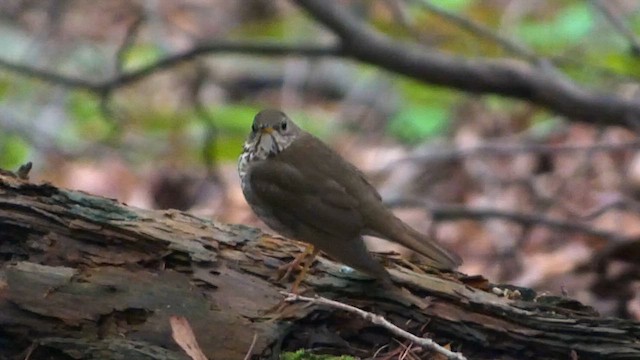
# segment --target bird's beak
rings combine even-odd
[[[262,134],[271,134],[273,132],[273,128],[271,127],[264,127],[266,128],[261,128],[260,131]]]

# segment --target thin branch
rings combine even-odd
[[[256,334],[258,333],[254,333],[254,335],[250,346],[244,358],[244,360],[250,360],[251,358],[252,353],[256,343],[258,335]]]
[[[489,143],[463,149],[435,149],[423,154],[412,154],[389,165],[389,167],[394,167],[403,162],[413,162],[417,161],[421,162],[436,161],[452,161],[469,158],[487,156],[515,156],[525,154],[552,154],[571,153],[594,152],[610,152],[634,150],[640,150],[640,140],[632,140],[632,141],[616,143],[599,143],[588,145],[576,145],[570,144],[556,145],[540,144],[532,143],[523,145],[503,143]],[[381,171],[389,170],[386,168]]]
[[[591,0],[594,7],[602,13],[607,21],[628,41],[631,47],[632,54],[636,56],[640,56],[640,39],[636,35],[632,29],[618,16],[610,9],[606,3],[600,0]]]
[[[34,351],[38,346],[39,345],[38,342],[32,342],[29,347],[25,350],[25,353],[24,360],[30,360],[32,355]]]
[[[0,59],[0,67],[18,74],[34,78],[43,81],[70,88],[86,90],[100,95],[118,88],[131,84],[157,72],[163,71],[183,62],[190,61],[198,57],[216,53],[229,53],[248,54],[264,56],[310,56],[314,57],[333,56],[338,56],[342,55],[342,50],[335,46],[309,45],[295,45],[267,42],[226,42],[222,41],[203,44],[185,52],[166,57],[150,65],[140,69],[120,74],[113,78],[102,81],[93,81],[71,76],[64,75],[33,67],[12,62],[4,59]]]
[[[67,87],[86,90],[102,95],[194,58],[214,53],[237,53],[266,56],[282,56],[286,55],[319,57],[324,56],[350,57],[425,82],[475,93],[492,93],[529,101],[546,107],[566,116],[591,123],[628,126],[640,125],[640,103],[617,95],[596,93],[579,86],[563,74],[556,70],[550,62],[542,61],[534,65],[512,59],[470,59],[446,54],[438,51],[399,41],[382,34],[355,17],[337,2],[317,0],[293,0],[337,35],[340,41],[340,45],[284,45],[279,43],[259,42],[242,43],[221,41],[200,45],[188,51],[167,57],[143,68],[122,74],[106,80],[90,80],[69,76],[0,59],[0,67],[20,74]]]
[[[384,203],[390,207],[424,207],[430,211],[434,221],[442,221],[462,219],[483,221],[481,220],[501,219],[517,223],[524,226],[542,226],[561,231],[575,233],[579,233],[590,236],[607,239],[615,242],[631,240],[625,236],[612,232],[603,230],[599,230],[577,222],[554,219],[539,215],[527,214],[488,208],[469,208],[460,206],[446,205],[435,205],[416,199],[390,199]]]
[[[636,201],[632,199],[627,199],[622,198],[609,202],[598,208],[583,215],[578,215],[581,219],[585,221],[589,220],[593,220],[605,214],[610,210],[622,210],[634,212],[640,215],[640,202]]]
[[[418,3],[427,10],[478,37],[489,39],[504,49],[533,63],[542,63],[547,62],[559,66],[571,66],[581,68],[588,66],[585,63],[571,56],[559,55],[552,56],[547,59],[541,59],[533,50],[522,44],[520,44],[509,38],[501,35],[488,27],[452,12],[446,10],[435,5],[431,2],[426,0],[411,0]],[[608,68],[591,65],[589,65],[594,74],[617,78],[622,78],[620,79],[628,82],[629,78],[613,71]]]
[[[459,15],[448,11],[438,6],[434,5],[431,1],[425,0],[412,0],[428,11],[442,18],[447,20],[470,33],[476,36],[489,39],[499,45],[506,50],[527,60],[536,62],[540,61],[537,55],[530,49],[523,45],[517,43],[493,31],[489,28],[481,24]]]
[[[543,226],[560,231],[576,233],[581,233],[585,235],[606,239],[619,242],[629,240],[624,236],[613,232],[595,229],[586,225],[575,222],[559,220],[537,215],[512,212],[486,208],[484,209],[472,209],[455,206],[438,206],[429,208],[435,221],[462,219],[482,220],[493,219],[502,219],[518,223],[527,226]]]
[[[444,356],[448,359],[466,360],[466,357],[460,353],[453,352],[443,347],[436,343],[431,339],[427,338],[422,338],[412,334],[398,327],[387,320],[383,317],[360,309],[356,307],[322,297],[316,296],[312,298],[290,293],[282,292],[286,296],[285,301],[290,302],[294,302],[299,301],[328,306],[356,314],[373,324],[381,326],[388,330],[395,335],[411,341],[427,349],[432,350]]]
[[[475,93],[492,93],[530,101],[549,108],[563,115],[591,123],[628,126],[640,123],[640,103],[614,95],[595,93],[579,86],[563,74],[557,71],[550,65],[543,62],[534,66],[526,62],[509,59],[471,59],[455,56],[388,37],[369,26],[351,14],[338,2],[318,0],[292,0],[303,8],[314,18],[336,34],[341,42],[344,55],[424,82],[451,87]]]
[[[412,0],[420,5],[430,12],[450,22],[473,35],[490,40],[509,52],[533,63],[538,64],[579,67],[583,68],[588,65],[573,57],[561,55],[552,56],[548,58],[541,58],[530,48],[496,32],[484,25],[437,6],[431,1],[425,0]],[[614,77],[620,77],[619,73],[614,72],[607,68],[590,65],[594,73],[605,76]]]
[[[0,59],[0,67],[20,75],[26,76],[50,83],[70,88],[81,89],[98,93],[102,93],[102,87],[99,83],[76,77],[58,74],[50,71],[16,63],[4,59]]]
[[[118,49],[116,53],[116,59],[115,66],[117,74],[121,74],[124,70],[125,58],[127,51],[129,51],[135,43],[141,28],[145,21],[145,18],[143,14],[139,14],[131,25],[127,29],[125,36],[121,45]]]

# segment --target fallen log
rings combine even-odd
[[[33,359],[189,359],[171,337],[170,317],[181,316],[188,320],[205,355],[210,359],[243,359],[251,347],[252,359],[278,358],[281,351],[310,347],[323,352],[372,357],[376,350],[389,351],[403,345],[385,330],[342,310],[300,303],[284,304],[282,292],[288,285],[271,280],[276,269],[303,249],[299,244],[245,226],[218,223],[178,211],[153,211],[134,208],[110,199],[33,182],[4,171],[0,173],[0,360],[18,357]],[[593,309],[562,296],[538,296],[534,291],[510,286],[495,286],[480,277],[471,277],[456,273],[435,273],[418,264],[411,264],[392,254],[380,255],[402,291],[392,292],[322,256],[303,284],[312,292],[380,315],[412,334],[429,337],[472,359],[604,359],[640,359],[640,323],[622,319],[600,317]]]

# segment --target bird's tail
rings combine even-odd
[[[394,242],[404,246],[418,253],[427,258],[429,266],[443,270],[453,270],[462,264],[462,259],[456,254],[445,249],[433,240],[415,230],[390,213],[388,218],[387,226],[377,226],[371,233],[371,235],[383,238]]]
[[[391,279],[389,274],[383,265],[371,256],[361,236],[353,239],[336,239],[328,237],[322,237],[322,239],[317,239],[313,243],[316,247],[342,263],[376,278],[385,286],[391,283]]]

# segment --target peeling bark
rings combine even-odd
[[[276,358],[282,349],[313,347],[365,357],[392,340],[388,333],[342,311],[290,303],[277,313],[270,311],[280,303],[285,285],[270,280],[276,268],[301,250],[299,245],[245,226],[216,223],[181,212],[141,210],[107,199],[0,174],[0,359],[29,355],[31,359],[188,359],[171,338],[169,316],[178,315],[187,318],[205,354],[211,359],[243,359],[256,333],[254,358]],[[473,359],[521,359],[568,358],[573,351],[581,359],[640,359],[640,324],[627,320],[599,317],[592,309],[568,298],[539,296],[527,289],[520,289],[523,298],[514,300],[492,294],[492,286],[482,279],[461,274],[437,274],[388,254],[384,259],[394,279],[405,291],[390,292],[322,257],[304,283],[319,294],[378,313],[416,335],[428,335]]]

